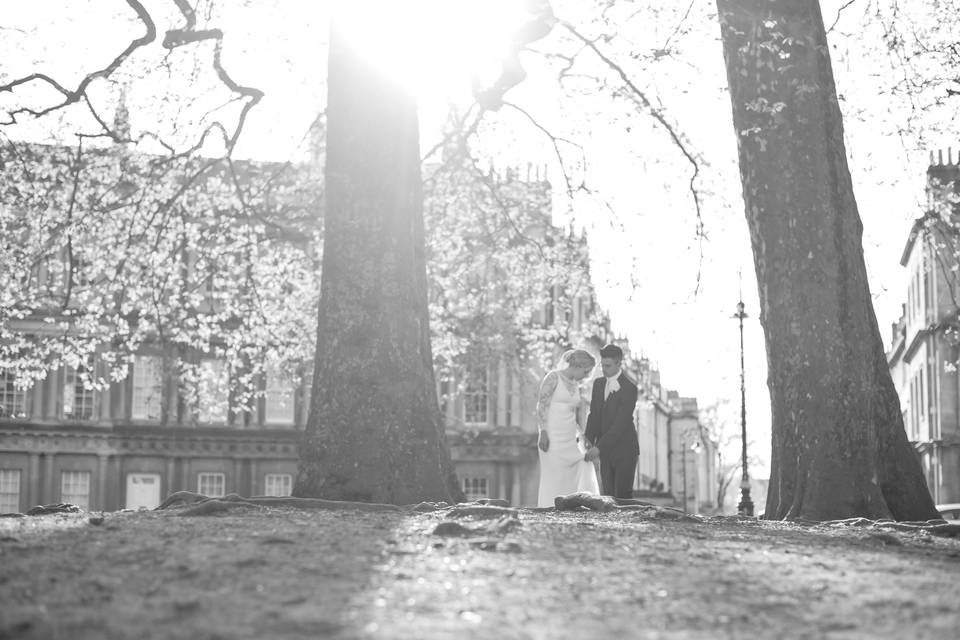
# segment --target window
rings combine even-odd
[[[557,294],[555,286],[551,286],[549,292],[550,298],[546,305],[544,317],[545,319],[545,326],[549,327],[554,325],[556,320],[556,312]]]
[[[15,382],[15,377],[12,372],[5,370],[0,370],[0,418],[21,418],[26,417],[26,389],[18,388]]]
[[[95,415],[95,402],[96,398],[95,391],[90,385],[89,374],[89,366],[81,364],[78,368],[66,367],[64,374],[63,403],[63,415],[66,420],[93,420]]]
[[[201,286],[203,298],[203,303],[211,307],[215,307],[218,303],[223,301],[224,285],[221,275],[216,271],[215,267],[211,265],[204,278]]]
[[[925,415],[925,397],[924,390],[925,392],[924,377],[924,370],[921,368],[918,373],[918,410],[921,420]]]
[[[292,492],[292,474],[265,474],[265,496],[275,496],[279,497],[290,496]]]
[[[940,428],[938,421],[938,395],[939,391],[938,382],[935,377],[935,372],[932,364],[927,364],[927,382],[928,386],[927,399],[928,404],[927,409],[928,418],[930,423],[929,439],[934,440],[941,439],[939,434]]]
[[[226,423],[227,415],[228,396],[224,362],[220,360],[207,359],[200,362],[200,374],[197,397],[198,405],[198,418],[199,422],[216,423]]]
[[[472,477],[463,479],[463,489],[466,499],[470,501],[488,497],[488,487],[487,478]]]
[[[266,373],[265,406],[265,423],[276,424],[293,425],[295,421],[295,405],[293,384],[289,377],[274,369],[268,369]]]
[[[77,255],[73,255],[72,272],[70,274],[71,265],[70,260],[66,259],[64,263],[65,270],[72,279],[72,286],[75,288],[80,288],[88,286],[91,282],[90,275],[90,271],[91,267],[89,263]]]
[[[504,426],[509,427],[516,427],[520,426],[519,397],[518,381],[514,370],[509,361],[505,367],[504,386],[503,392],[505,409],[504,420]]]
[[[76,505],[84,510],[89,510],[90,484],[90,471],[63,471],[61,474],[61,502]]]
[[[483,425],[488,424],[488,371],[484,368],[478,368],[468,373],[464,394],[464,422],[468,424]]]
[[[18,513],[20,510],[19,504],[20,492],[20,477],[21,471],[18,469],[0,469],[0,513]]]
[[[162,359],[158,356],[136,356],[133,369],[133,384],[131,408],[131,415],[132,419],[149,420],[159,420],[161,415],[162,372]]]
[[[914,297],[916,306],[916,314],[919,318],[922,308],[922,290],[920,276],[920,270],[921,268],[918,263],[918,268],[914,275],[915,285],[915,293]]]
[[[919,441],[920,431],[920,405],[921,401],[920,394],[919,376],[915,373],[911,377],[911,390],[910,413],[911,414],[910,439],[914,441]]]
[[[438,399],[441,413],[445,417],[452,412],[450,411],[451,397],[451,386],[449,378],[441,378],[438,383],[439,395]]]
[[[205,473],[198,473],[198,493],[208,497],[223,497],[225,494],[225,475],[222,473]]]

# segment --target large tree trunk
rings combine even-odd
[[[300,465],[294,496],[396,503],[451,499],[452,469],[437,402],[429,337],[417,112],[414,98],[394,82],[337,29],[336,17],[331,32],[328,84],[325,233],[317,351],[309,419],[300,450]]]
[[[846,160],[841,119],[820,8],[817,0],[717,0],[739,157],[747,220],[751,235],[769,367],[773,441],[771,475],[765,515],[769,518],[835,519],[856,516],[916,520],[937,517],[916,453],[908,442],[870,296],[862,248],[862,228]]]

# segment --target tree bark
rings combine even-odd
[[[323,263],[315,369],[309,418],[300,448],[300,463],[294,496],[399,504],[450,499],[456,488],[436,395],[429,334],[417,110],[415,100],[338,30],[336,16],[331,29],[327,111],[326,196]]]
[[[841,119],[821,12],[817,0],[717,0],[738,148],[743,193],[758,282],[762,324],[766,341],[772,411],[772,459],[766,518],[821,520],[854,517],[919,520],[937,517],[918,458],[906,437],[898,398],[890,376],[869,290],[862,248],[862,227],[848,170]]]

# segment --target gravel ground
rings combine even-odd
[[[339,511],[247,506],[212,515],[183,517],[183,510],[106,513],[102,520],[84,513],[0,519],[0,638],[98,639],[367,638],[683,638],[956,638],[960,632],[960,540],[870,526],[833,526],[711,519],[704,522],[658,519],[640,511],[596,512],[521,511],[495,519],[464,516],[453,520],[450,510],[427,513]]]

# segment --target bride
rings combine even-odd
[[[538,497],[538,507],[552,507],[556,496],[579,492],[600,493],[594,464],[584,460],[585,440],[577,422],[577,410],[582,403],[578,383],[590,374],[597,361],[586,351],[577,349],[565,352],[561,357],[557,370],[548,372],[541,383],[537,408],[539,428],[538,450],[540,465],[540,479]]]

